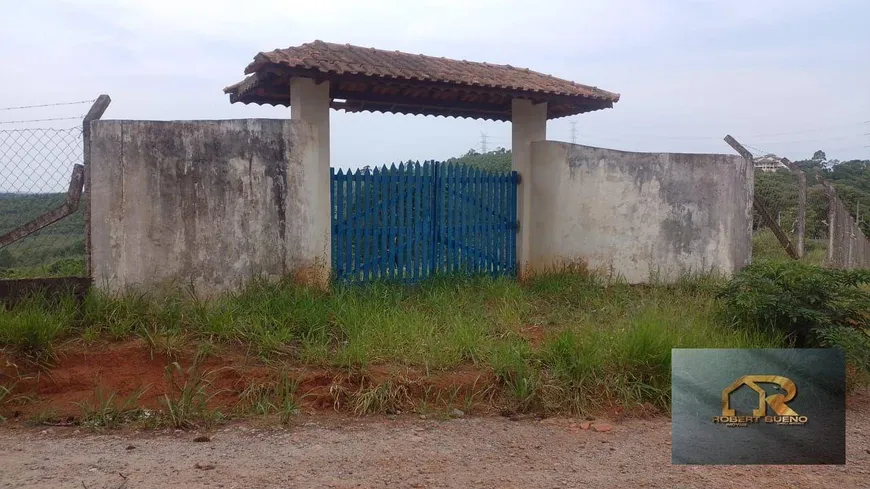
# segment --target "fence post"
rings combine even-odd
[[[805,247],[806,205],[807,188],[806,175],[799,167],[787,159],[783,157],[781,160],[789,169],[793,173],[797,175],[798,181],[798,204],[797,223],[795,231],[796,237],[796,251],[799,258],[803,258]]]
[[[90,123],[95,120],[99,120],[111,102],[110,96],[101,93],[96,99],[87,113],[82,124],[84,180],[84,201],[83,214],[85,230],[85,268],[88,279],[93,279],[93,274],[91,256],[91,209],[90,205],[91,183],[90,148]]]
[[[779,241],[790,257],[796,260],[799,259],[799,255],[794,249],[787,237],[778,224],[770,214],[768,210],[759,199],[757,195],[753,196],[753,204],[756,210],[761,216],[764,221],[771,229]],[[731,147],[747,160],[750,165],[754,165],[754,160],[751,153],[731,136],[727,134],[724,139]]]

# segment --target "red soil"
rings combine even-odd
[[[173,357],[151,351],[143,341],[68,347],[58,354],[53,366],[47,369],[40,369],[0,352],[0,385],[14,385],[12,399],[0,406],[0,414],[8,418],[26,418],[52,412],[57,418],[73,418],[81,414],[80,403],[93,401],[98,386],[107,395],[114,393],[117,400],[122,400],[147,387],[137,403],[140,407],[159,410],[162,397],[178,395],[168,372],[178,371],[170,366],[176,361],[186,375],[195,357],[188,353]],[[482,391],[494,382],[493,374],[468,368],[427,375],[416,369],[403,367],[371,366],[360,372],[346,369],[319,369],[285,365],[283,370],[299,384],[296,393],[304,410],[317,411],[347,408],[347,395],[362,388],[389,382],[403,386],[409,398],[416,401],[428,397],[431,404],[452,402],[460,405],[466,397]],[[247,387],[259,385],[268,388],[275,385],[281,368],[269,366],[238,352],[222,352],[202,360],[199,370],[208,381],[207,392],[215,395],[210,401],[211,407],[227,410],[240,407],[240,398]],[[175,374],[176,383],[181,386],[185,379]],[[479,395],[476,402],[484,404]]]

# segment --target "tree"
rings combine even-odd
[[[870,160],[854,160],[841,162],[837,160],[827,160],[824,151],[818,150],[811,159],[794,162],[806,174],[808,187],[807,201],[806,232],[809,238],[819,238],[825,236],[827,232],[828,199],[821,184],[815,179],[817,175],[832,182],[853,217],[857,214],[860,204],[862,217],[859,226],[866,236],[870,236],[870,221],[863,216],[870,215]],[[797,204],[797,179],[787,171],[770,173],[757,172],[755,185],[756,192],[775,214],[781,213],[784,223],[792,222],[796,218]]]
[[[501,147],[483,154],[472,149],[462,156],[457,158],[456,157],[448,159],[446,163],[467,165],[481,170],[493,172],[509,172],[511,169],[511,160],[512,156],[511,151]]]

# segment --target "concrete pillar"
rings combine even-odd
[[[291,107],[291,119],[303,121],[310,125],[314,134],[314,144],[304,150],[307,154],[302,156],[298,161],[302,175],[288,175],[288,179],[304,179],[306,191],[304,196],[298,196],[296,204],[307,217],[301,229],[296,230],[301,241],[297,253],[298,260],[293,271],[298,281],[323,288],[328,287],[331,264],[330,142],[329,131],[329,111],[330,107],[329,82],[316,83],[314,79],[293,77],[290,81]],[[289,205],[295,205],[291,196]]]
[[[519,234],[517,238],[517,251],[518,269],[520,280],[527,275],[531,254],[530,241],[532,228],[531,173],[532,153],[531,142],[546,140],[547,103],[534,104],[529,100],[515,98],[512,102],[512,169],[520,173],[520,182],[517,194],[517,213],[520,223]]]
[[[798,211],[796,227],[796,239],[797,253],[800,259],[804,257],[805,239],[806,215],[806,208],[807,186],[806,176],[803,171],[798,169],[796,173],[798,178]]]

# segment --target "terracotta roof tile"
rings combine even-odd
[[[614,102],[619,100],[618,94],[522,68],[487,63],[451,60],[446,58],[360,47],[347,44],[327,43],[319,40],[299,46],[259,53],[244,72],[251,74],[270,64],[294,68],[315,69],[325,73],[343,74],[357,72],[365,75],[416,80],[428,80],[467,85],[475,85],[569,96],[574,95],[607,100]]]
[[[475,87],[476,92],[501,90],[507,93],[508,99],[494,94],[489,103],[502,103],[512,97],[524,97],[551,103],[550,116],[557,117],[610,107],[619,100],[619,94],[522,68],[512,66],[452,59],[318,41],[299,46],[259,53],[244,71],[253,76],[225,89],[232,101],[287,104],[286,83],[281,82],[274,76],[321,76],[333,80],[343,80],[350,76],[362,77],[374,84],[379,80],[401,81],[410,86],[420,83],[439,84],[439,89],[461,90],[465,87]],[[503,120],[510,117],[502,106],[496,119]],[[437,114],[447,111],[445,106],[431,112]],[[354,104],[347,104],[346,110],[353,110]],[[417,113],[431,113],[426,109],[420,109]],[[374,109],[390,110],[388,105]],[[473,110],[463,116],[474,116]],[[410,98],[403,103],[413,104]],[[456,107],[461,112],[467,109]]]

